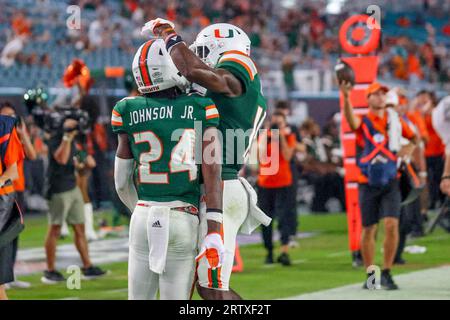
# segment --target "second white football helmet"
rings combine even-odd
[[[245,32],[238,27],[227,23],[216,23],[218,24],[213,24],[205,28],[198,34],[194,43],[190,47],[203,62],[211,67],[214,67],[223,53],[229,51],[239,51],[249,56],[250,54],[251,41]]]
[[[189,85],[189,83],[185,77],[183,77],[174,64],[165,46],[164,40],[160,39],[152,39],[141,45],[134,57],[132,65],[132,72],[139,91],[142,93],[149,93],[164,90],[175,86],[184,91]]]

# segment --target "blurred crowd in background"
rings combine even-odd
[[[294,78],[292,73],[295,68],[332,69],[339,54],[339,44],[336,38],[341,21],[359,9],[353,3],[344,3],[339,13],[331,14],[329,10],[329,1],[303,1],[300,6],[288,1],[238,0],[220,0],[216,1],[196,0],[181,1],[97,0],[60,1],[48,0],[15,2],[7,0],[2,0],[5,10],[0,11],[0,45],[3,49],[0,57],[1,71],[11,86],[18,80],[22,86],[42,83],[53,87],[52,80],[60,83],[64,69],[71,62],[73,57],[82,57],[94,77],[96,70],[109,66],[122,66],[128,69],[135,49],[144,41],[139,31],[144,22],[158,16],[165,17],[174,22],[187,43],[191,43],[200,29],[212,23],[226,21],[241,27],[249,34],[252,42],[252,55],[257,62],[260,74],[275,69],[281,69],[286,87],[293,87]],[[445,1],[417,1],[410,2],[416,13],[407,14],[408,6],[400,13],[383,14],[383,44],[380,50],[380,63],[379,72],[381,79],[406,85],[408,81],[418,85],[422,82],[449,85],[450,67],[450,26]],[[298,200],[308,210],[319,212],[344,210],[342,154],[339,138],[340,116],[335,114],[330,116],[327,122],[320,125],[312,118],[305,119],[300,123],[291,123],[296,134],[298,144],[294,160],[300,177],[298,181],[302,191],[298,195]],[[95,208],[100,208],[111,199],[110,184],[103,184],[100,178],[107,177],[112,179],[112,162],[115,142],[108,129],[109,110],[99,110],[98,105],[86,107],[93,116],[92,138],[88,141],[90,151],[96,158],[98,164],[92,179],[92,197]],[[42,193],[44,180],[33,175],[42,175],[47,151],[41,132],[30,115],[27,119],[29,131],[38,154],[38,162],[30,162],[28,174],[33,182],[29,189],[31,194]],[[81,10],[80,28],[67,28],[67,10],[68,5],[78,5]],[[440,156],[444,151],[434,135],[429,145],[435,146],[436,150],[428,152],[430,156]],[[276,106],[289,110],[293,107],[289,101],[271,101],[272,111]],[[415,99],[410,99],[411,109],[417,109]],[[39,208],[40,204],[32,199],[31,205]],[[124,87],[123,81],[112,84]],[[17,77],[7,72],[17,72]],[[295,121],[288,115],[288,122]],[[321,194],[313,192],[320,189]]]
[[[312,69],[325,70],[332,69],[340,52],[337,37],[340,24],[350,15],[361,11],[364,5],[344,1],[338,13],[330,13],[330,1],[302,1],[297,6],[295,1],[231,0],[219,0],[215,1],[197,0],[180,1],[96,0],[60,1],[48,0],[32,1],[32,6],[27,5],[28,0],[8,5],[14,1],[3,0],[3,9],[0,13],[0,47],[3,47],[0,62],[3,67],[13,67],[18,65],[35,66],[51,69],[50,78],[56,81],[63,67],[69,63],[74,56],[82,57],[92,69],[100,69],[109,66],[129,67],[129,62],[136,48],[143,40],[139,30],[145,22],[155,17],[164,17],[176,23],[177,29],[188,43],[192,43],[196,34],[204,27],[212,23],[226,21],[240,27],[249,34],[252,42],[252,52],[262,73],[268,70],[282,70],[287,87],[293,87],[294,78],[292,74],[294,69]],[[380,52],[381,62],[379,73],[382,80],[395,81],[408,81],[414,84],[421,82],[441,85],[450,82],[450,27],[448,2],[433,0],[416,0],[410,2],[399,12],[391,10],[389,1],[385,3],[386,10],[382,11],[383,44]],[[68,29],[66,25],[68,15],[66,8],[70,5],[80,6],[81,20],[78,28]],[[45,85],[56,85],[50,82]]]

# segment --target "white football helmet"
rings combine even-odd
[[[166,49],[165,43],[163,39],[152,39],[141,45],[134,57],[132,67],[133,75],[139,91],[142,93],[148,93],[160,91],[176,86],[184,91],[188,88],[189,84],[188,80],[178,71]]]
[[[216,23],[218,24],[213,24],[205,28],[197,35],[196,39],[190,48],[204,63],[211,67],[215,67],[220,57],[224,52],[231,51],[239,51],[249,56],[250,54],[251,41],[245,32],[238,27],[227,23]]]

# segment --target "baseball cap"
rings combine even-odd
[[[378,92],[376,91],[383,90],[386,94],[389,90],[388,87],[384,86],[377,82],[374,82],[368,86],[366,90],[366,95],[368,96],[373,93]]]

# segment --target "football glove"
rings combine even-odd
[[[147,37],[154,36],[158,36],[154,33],[154,29],[159,26],[165,24],[166,24],[170,25],[173,30],[175,27],[174,23],[168,20],[160,18],[157,18],[148,22],[142,27],[141,32],[142,35]]]
[[[200,253],[196,258],[197,262],[203,258],[206,258],[208,263],[209,267],[214,269],[222,266],[222,262],[224,257],[225,249],[222,237],[219,233],[215,232],[216,233],[211,233],[207,234],[202,244]]]

